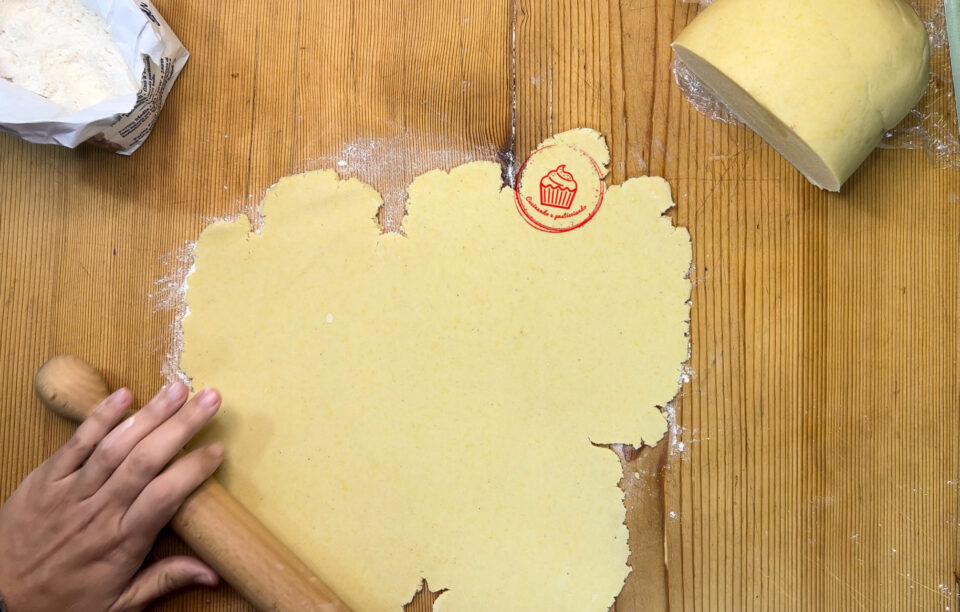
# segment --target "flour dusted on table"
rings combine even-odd
[[[139,85],[108,31],[105,20],[79,0],[0,0],[0,77],[46,98],[70,111],[75,111],[113,97],[137,92]]]

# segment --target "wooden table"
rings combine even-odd
[[[267,187],[283,175],[349,162],[343,170],[375,185],[388,199],[387,225],[396,226],[407,180],[426,169],[475,159],[522,158],[547,134],[580,125],[600,129],[612,143],[612,182],[647,173],[666,176],[675,191],[677,222],[689,228],[694,246],[691,380],[677,400],[678,432],[671,451],[645,450],[626,468],[642,477],[627,489],[634,571],[618,601],[617,609],[957,610],[959,466],[958,358],[960,177],[917,151],[877,151],[838,196],[819,192],[750,131],[702,117],[683,100],[671,77],[669,43],[698,10],[677,0],[330,2],[249,2],[161,0],[156,4],[193,53],[149,141],[130,159],[89,148],[72,151],[0,137],[0,495],[6,496],[31,469],[68,437],[71,427],[40,408],[31,391],[31,376],[44,359],[59,352],[75,352],[104,368],[112,385],[129,384],[142,399],[160,384],[173,314],[151,297],[176,267],[176,254],[208,221],[254,207]],[[238,610],[245,606],[229,588],[181,593],[159,606],[168,610]],[[156,554],[167,554],[182,545],[165,536]],[[425,597],[413,609],[429,610]]]

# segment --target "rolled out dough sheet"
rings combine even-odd
[[[520,218],[511,188],[502,188],[499,164],[476,162],[419,176],[410,186],[404,234],[383,234],[374,219],[382,199],[372,187],[325,170],[284,178],[269,190],[262,205],[263,229],[254,234],[246,217],[209,226],[195,245],[195,271],[189,276],[181,367],[196,387],[217,386],[224,395],[224,407],[204,438],[223,440],[228,452],[220,477],[231,491],[357,611],[400,611],[426,579],[433,591],[445,589],[434,609],[450,611],[604,611],[612,604],[629,572],[620,462],[614,453],[599,443],[656,444],[667,424],[659,409],[674,397],[688,351],[690,241],[687,233],[661,214],[672,205],[668,184],[660,178],[638,178],[608,189],[597,217],[579,229],[555,235],[535,230]],[[595,132],[583,130],[558,136],[555,142],[578,143],[605,167],[606,146]]]

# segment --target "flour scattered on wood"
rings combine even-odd
[[[171,311],[173,316],[163,342],[166,348],[161,368],[161,373],[164,379],[169,382],[180,380],[188,385],[190,381],[178,367],[183,346],[182,320],[190,312],[185,299],[187,284],[187,278],[194,269],[194,242],[189,242],[182,247],[163,256],[160,261],[167,273],[155,282],[157,289],[149,296],[154,311]]]
[[[399,232],[404,213],[407,196],[406,187],[414,177],[436,168],[447,170],[468,162],[484,160],[499,160],[496,147],[472,144],[460,138],[450,138],[440,135],[406,131],[401,134],[381,137],[356,139],[344,144],[339,151],[329,155],[320,155],[308,159],[297,167],[289,169],[291,174],[326,168],[335,168],[342,178],[356,178],[374,187],[383,197],[383,205],[380,215],[380,223],[385,232]]]

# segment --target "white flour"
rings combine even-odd
[[[0,0],[0,77],[51,100],[69,111],[75,111],[113,97],[138,91],[139,85],[108,32],[105,20],[79,0]]]

